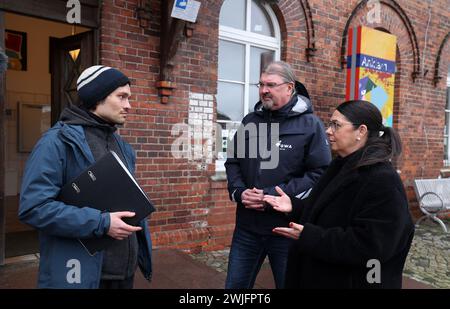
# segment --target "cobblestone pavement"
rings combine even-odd
[[[225,273],[227,272],[229,249],[213,251],[202,252],[198,254],[190,254],[191,257],[201,262],[206,264],[206,265],[216,269],[218,272]]]
[[[413,241],[405,266],[404,273],[408,277],[433,286],[437,288],[450,288],[450,232],[445,233],[439,225],[429,221],[421,222],[420,227],[416,227],[415,235]],[[450,231],[450,221],[445,221],[448,231]]]
[[[437,288],[450,288],[450,233],[445,233],[439,225],[425,221],[420,224],[416,229],[413,241],[405,266],[404,275],[410,278]],[[191,257],[211,267],[215,268],[218,272],[226,273],[228,260],[229,249],[216,251],[204,252],[197,254],[190,254]],[[450,227],[449,221],[447,219],[446,224],[450,232]],[[269,263],[266,258],[265,263]]]

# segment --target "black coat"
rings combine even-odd
[[[292,244],[288,261],[286,281],[286,288],[401,288],[403,267],[413,238],[414,226],[409,211],[406,195],[400,178],[390,162],[378,163],[369,166],[354,168],[361,157],[361,150],[343,158],[335,159],[320,180],[308,199],[303,202],[293,198],[294,214],[305,227],[299,239]],[[373,264],[367,262],[376,258],[380,263],[380,283],[368,283],[367,276],[374,278],[373,274],[376,269]]]

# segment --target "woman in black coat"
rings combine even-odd
[[[403,267],[413,238],[414,228],[402,182],[392,164],[401,151],[401,142],[396,132],[391,128],[382,126],[382,116],[374,105],[365,101],[348,101],[338,106],[331,118],[327,132],[332,150],[338,154],[306,200],[287,196],[281,189],[277,187],[278,196],[265,196],[264,201],[268,203],[277,211],[281,211],[292,217],[289,227],[276,227],[273,232],[296,240],[290,248],[286,279],[286,288],[401,288]]]

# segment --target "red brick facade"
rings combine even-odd
[[[118,67],[131,77],[134,110],[126,125],[120,132],[137,150],[137,177],[158,208],[149,221],[155,247],[175,247],[197,251],[217,249],[229,245],[234,223],[234,205],[229,201],[225,181],[214,179],[214,161],[178,159],[171,154],[172,144],[180,136],[171,134],[173,126],[178,123],[188,123],[191,94],[214,96],[217,92],[219,14],[223,0],[202,1],[200,12],[191,37],[182,37],[175,57],[172,79],[177,85],[167,104],[161,104],[156,85],[160,75],[160,1],[151,1],[151,19],[148,29],[141,28],[136,17],[137,0],[104,0],[101,14],[100,45],[100,60],[102,64]],[[371,9],[365,1],[281,0],[276,4],[272,4],[282,31],[281,59],[290,63],[296,71],[298,77],[308,88],[317,114],[324,120],[328,119],[334,107],[345,99],[345,71],[342,66],[346,29],[359,25],[386,30],[398,38],[398,67],[394,116],[394,123],[403,140],[404,152],[398,167],[411,201],[411,211],[416,212],[412,180],[417,177],[437,177],[443,163],[443,135],[447,69],[450,63],[450,39],[443,44],[450,28],[450,16],[447,0],[436,0],[432,2],[430,22],[428,26],[428,2],[415,0],[381,0],[380,23],[368,23],[367,16]],[[435,75],[443,78],[435,85],[434,80]],[[316,48],[308,56],[306,48]],[[214,98],[213,112],[215,116],[216,103]]]

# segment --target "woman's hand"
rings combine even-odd
[[[304,226],[296,223],[290,222],[288,227],[279,227],[275,228],[271,231],[282,236],[296,240],[298,240],[302,231],[303,231]]]
[[[276,210],[281,212],[288,213],[292,211],[292,204],[290,199],[289,196],[285,194],[280,187],[276,186],[275,188],[277,192],[280,196],[276,196],[266,195],[264,196],[263,201],[268,203],[269,204]]]

